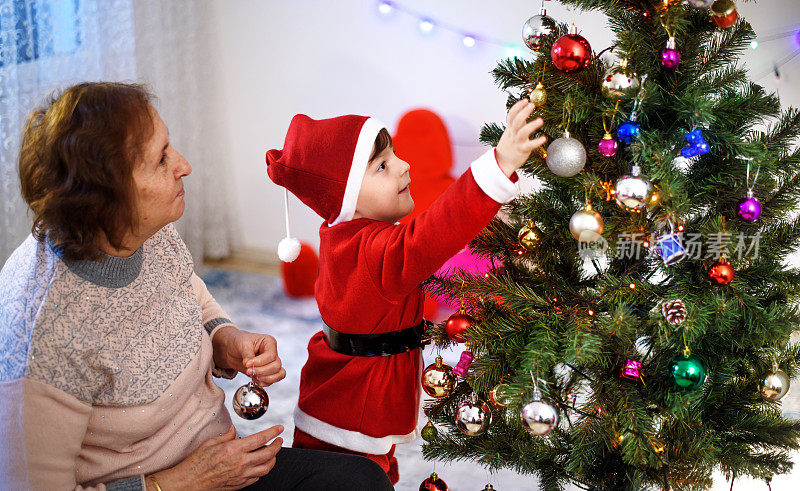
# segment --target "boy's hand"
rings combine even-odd
[[[530,136],[536,131],[543,126],[543,121],[540,117],[529,123],[526,123],[527,118],[531,115],[535,108],[534,104],[523,98],[512,106],[508,113],[507,120],[507,126],[500,139],[496,149],[496,155],[499,166],[506,176],[510,178],[512,174],[525,163],[532,151],[546,142],[547,138],[544,135],[531,141]]]

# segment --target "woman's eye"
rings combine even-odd
[[[379,166],[377,170],[380,171],[385,170],[386,167],[386,163],[384,162],[382,162]]]
[[[166,153],[163,153],[159,163],[160,165],[164,165],[166,160]]]

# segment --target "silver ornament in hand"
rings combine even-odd
[[[265,390],[262,388],[251,379],[251,381],[237,389],[233,396],[232,406],[236,414],[244,419],[251,420],[259,418],[266,413],[269,405],[269,398]]]

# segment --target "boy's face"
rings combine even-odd
[[[369,162],[358,196],[354,218],[367,218],[394,223],[413,211],[414,203],[410,195],[409,186],[411,179],[409,175],[410,166],[394,154],[392,146],[390,144],[386,149]]]

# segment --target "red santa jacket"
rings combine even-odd
[[[423,296],[420,284],[481,231],[496,214],[501,205],[516,197],[516,174],[509,180],[500,169],[491,150],[482,156],[422,214],[407,223],[395,224],[364,218],[352,220],[330,227],[327,222],[320,227],[320,263],[315,292],[322,319],[335,330],[351,334],[368,334],[394,331],[414,326],[422,322]],[[296,427],[316,438],[347,449],[372,454],[388,453],[393,444],[411,441],[417,436],[417,421],[421,392],[422,355],[420,349],[392,356],[354,357],[340,354],[329,349],[321,330],[311,338],[308,347],[308,359],[301,373],[299,402],[295,414]]]

